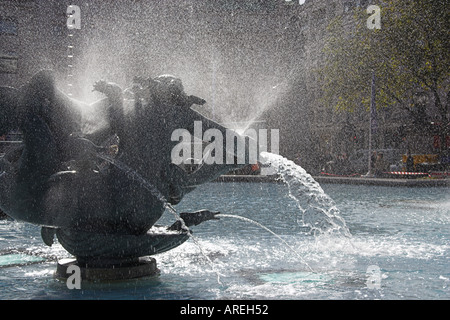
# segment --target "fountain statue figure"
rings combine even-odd
[[[188,173],[171,162],[171,150],[177,142],[171,141],[171,134],[175,129],[182,128],[194,133],[194,121],[202,121],[203,129],[216,128],[225,135],[226,128],[194,111],[190,105],[205,103],[202,99],[185,94],[180,80],[171,76],[161,76],[153,79],[135,78],[133,86],[125,90],[112,83],[100,81],[94,84],[94,90],[104,93],[105,98],[89,105],[71,98],[56,88],[53,72],[46,70],[39,72],[28,82],[19,88],[0,87],[0,136],[16,128],[23,133],[23,144],[9,151],[0,161],[0,209],[12,218],[42,226],[42,238],[46,244],[52,245],[55,234],[63,247],[77,258],[79,263],[100,266],[123,265],[138,258],[171,250],[186,241],[189,236],[188,227],[217,217],[218,212],[205,210],[181,214],[183,221],[178,221],[168,228],[155,225],[167,207],[179,203],[185,194],[225,173],[242,165],[232,164],[220,164],[204,165],[194,172]]]

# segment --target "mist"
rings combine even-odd
[[[134,76],[154,77],[163,74],[170,74],[181,78],[186,92],[203,98],[208,102],[198,110],[218,121],[225,123],[244,123],[257,119],[268,109],[274,107],[276,102],[291,86],[292,68],[292,57],[289,53],[287,40],[283,35],[283,22],[276,20],[276,12],[270,12],[266,15],[250,15],[232,11],[227,15],[222,14],[218,7],[205,2],[184,1],[144,2],[116,1],[112,3],[87,1],[79,6],[83,16],[81,29],[73,30],[74,54],[73,72],[74,76],[74,95],[81,100],[91,102],[103,96],[92,92],[92,83],[101,79],[114,82],[124,87],[130,86]]]

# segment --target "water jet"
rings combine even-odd
[[[63,94],[56,86],[52,71],[45,70],[38,73],[28,83],[17,89],[1,88],[2,135],[12,129],[19,128],[23,134],[23,144],[8,153],[1,160],[2,172],[0,183],[0,207],[11,218],[42,226],[41,234],[45,243],[51,246],[55,236],[66,250],[75,256],[79,265],[100,268],[138,268],[153,272],[157,269],[154,260],[148,260],[143,264],[139,262],[140,257],[153,255],[173,249],[187,240],[191,231],[189,227],[215,218],[217,211],[201,210],[181,214],[181,218],[171,226],[161,228],[155,225],[165,210],[177,213],[173,206],[199,185],[211,181],[224,173],[244,165],[236,163],[222,163],[204,166],[189,174],[171,162],[171,151],[174,145],[170,138],[173,131],[183,128],[193,133],[195,122],[201,121],[204,127],[225,133],[227,129],[190,108],[193,103],[202,103],[202,99],[186,95],[179,79],[167,75],[154,78],[137,79],[132,88],[133,99],[124,99],[124,90],[113,83],[98,80],[93,87],[107,97],[87,106]],[[237,151],[224,148],[223,153],[233,152],[235,157]],[[243,140],[248,151],[249,139],[238,137]],[[68,265],[65,261],[60,265],[60,269]]]

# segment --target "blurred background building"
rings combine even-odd
[[[59,1],[55,0],[3,0],[0,4],[0,84],[14,86],[22,85],[37,71],[45,68],[54,70],[61,90],[83,100],[94,101],[102,96],[92,92],[92,84],[100,79],[116,82],[124,87],[129,86],[135,75],[154,76],[161,74],[174,74],[182,79],[186,92],[205,98],[208,104],[198,110],[221,123],[252,124],[280,130],[280,154],[297,161],[313,173],[320,171],[325,160],[329,155],[353,154],[359,150],[368,148],[369,112],[339,113],[319,103],[321,91],[316,72],[323,61],[323,46],[326,40],[327,26],[335,16],[351,15],[354,8],[365,9],[369,4],[369,0],[316,0],[300,5],[298,1],[268,0],[218,0],[214,1],[180,0],[151,1],[137,0],[102,1],[96,0]],[[377,113],[377,131],[373,147],[381,149],[397,149],[406,152],[406,134],[415,134],[414,144],[408,145],[412,152],[433,152],[432,137],[407,131],[405,115],[395,109],[384,109]],[[79,6],[81,11],[81,30],[67,29],[67,8],[70,4]]]

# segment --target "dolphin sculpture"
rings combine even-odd
[[[171,162],[171,151],[176,142],[171,141],[171,134],[175,129],[183,128],[193,133],[195,121],[201,121],[205,129],[212,128],[220,130],[225,135],[226,128],[202,115],[191,108],[192,103],[203,104],[203,99],[185,94],[180,80],[171,76],[163,76],[152,79],[136,78],[133,87],[125,90],[112,83],[100,81],[94,84],[94,89],[105,94],[105,98],[89,105],[71,98],[57,88],[52,71],[44,70],[39,72],[20,88],[0,87],[0,136],[17,128],[23,133],[23,144],[10,150],[0,161],[0,209],[12,218],[42,226],[42,238],[46,244],[52,245],[55,235],[66,250],[75,256],[80,263],[103,265],[122,264],[142,256],[156,254],[175,248],[189,238],[189,227],[217,217],[218,211],[201,210],[180,215],[183,219],[166,228],[155,225],[166,209],[180,202],[184,195],[198,186],[242,165],[232,164],[220,164],[204,165],[192,173],[188,173]]]

